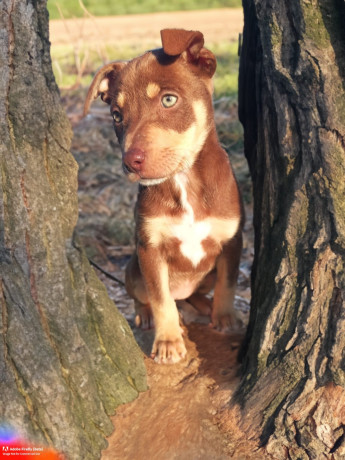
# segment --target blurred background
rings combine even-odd
[[[95,16],[109,16],[135,14],[176,11],[184,11],[223,8],[240,8],[242,5],[241,0],[146,0],[122,0],[118,1],[108,0],[83,0],[83,5],[77,0],[64,0],[54,1],[48,0],[48,7],[51,19],[61,19],[61,12],[65,18],[83,17],[84,6],[89,13]]]
[[[200,30],[205,36],[205,45],[216,55],[218,64],[214,80],[214,104],[216,124],[221,144],[229,155],[242,191],[247,215],[244,243],[244,251],[239,283],[238,302],[247,313],[250,299],[250,270],[253,254],[253,247],[251,182],[246,161],[243,154],[243,131],[238,119],[238,101],[239,36],[243,28],[243,14],[240,0],[58,0],[48,0],[52,64],[62,101],[73,128],[72,153],[79,165],[79,218],[77,230],[89,257],[109,273],[123,279],[123,269],[134,248],[134,228],[133,211],[138,186],[128,183],[122,172],[121,155],[113,129],[108,106],[99,101],[94,103],[88,116],[82,119],[82,110],[87,90],[97,69],[109,61],[130,59],[150,49],[160,47],[160,30],[166,28],[183,28],[189,30]],[[109,293],[125,316],[131,321],[133,311],[122,286],[118,284],[100,272],[100,276],[107,286]]]

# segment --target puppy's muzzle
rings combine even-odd
[[[137,148],[133,148],[126,152],[123,157],[123,163],[125,171],[126,172],[133,172],[139,175],[141,173],[145,159],[145,154],[141,149]]]

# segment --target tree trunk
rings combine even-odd
[[[240,69],[239,114],[244,127],[245,147],[253,181],[254,199],[255,255],[252,277],[252,308],[246,340],[242,352],[244,376],[236,397],[242,404],[245,428],[259,429],[261,442],[275,459],[339,459],[345,457],[345,269],[345,4],[343,0],[243,0],[245,23]]]
[[[118,312],[91,268],[82,249],[72,237],[77,218],[77,165],[69,151],[72,133],[67,118],[60,105],[58,90],[52,73],[48,32],[48,15],[45,1],[3,0],[0,4],[0,280],[0,423],[7,422],[21,435],[33,441],[52,445],[72,459],[96,459],[106,444],[105,438],[113,429],[109,416],[119,404],[132,400],[146,387],[145,370],[141,353],[126,322]]]

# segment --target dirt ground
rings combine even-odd
[[[135,336],[144,353],[148,376],[149,390],[141,395],[133,402],[118,408],[116,414],[112,419],[115,430],[108,440],[110,445],[102,454],[102,460],[191,460],[256,459],[269,458],[257,449],[255,440],[244,438],[238,423],[238,407],[231,407],[230,402],[238,381],[239,367],[237,360],[237,353],[244,335],[249,313],[250,291],[250,272],[253,255],[253,230],[251,224],[251,205],[246,205],[247,221],[244,234],[244,248],[236,299],[236,308],[244,326],[230,335],[221,334],[209,328],[209,318],[200,316],[185,302],[180,310],[184,324],[187,358],[178,364],[167,366],[157,365],[149,357],[154,332],[137,330],[134,326],[134,307],[122,286],[100,271],[96,270],[108,289],[109,294],[131,325]],[[93,106],[90,115],[82,120],[81,115],[86,88],[75,94],[63,93],[63,103],[72,124],[74,134],[72,152],[79,165],[79,202],[80,214],[77,230],[90,258],[111,275],[123,280],[125,266],[133,249],[133,209],[136,197],[136,187],[128,183],[122,173],[120,151],[117,145],[107,107],[97,101]],[[71,40],[71,29],[76,32],[76,41],[81,34],[91,40],[119,41],[125,46],[142,41],[159,43],[159,29],[166,27],[179,27],[202,30],[208,42],[236,39],[242,28],[242,11],[225,9],[195,12],[175,13],[160,13],[149,15],[67,21],[52,21],[50,28],[52,46]],[[238,116],[233,113],[222,113],[220,118]],[[245,163],[243,157],[235,162]]]
[[[238,381],[238,367],[236,356],[242,337],[241,333],[225,336],[212,330],[208,326],[192,323],[186,329],[187,359],[181,363],[170,366],[159,366],[147,357],[146,362],[150,390],[140,395],[136,401],[119,408],[113,420],[115,431],[109,439],[109,446],[102,456],[103,460],[125,459],[138,460],[215,460],[264,458],[257,451],[255,442],[243,439],[238,427],[236,408],[230,409],[229,402]]]
[[[105,43],[115,43],[119,46],[128,46],[146,43],[160,45],[160,30],[166,28],[182,28],[190,30],[199,30],[203,32],[206,43],[230,40],[236,40],[243,27],[243,14],[242,9],[213,9],[215,10],[194,11],[167,13],[156,13],[152,14],[106,17],[93,17],[86,15],[86,18],[63,20],[65,21],[56,20],[50,21],[50,33],[52,45],[75,43],[80,40],[94,44],[100,42]]]

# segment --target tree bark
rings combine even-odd
[[[1,0],[0,5],[0,293],[0,422],[10,424],[19,434],[36,442],[51,444],[72,459],[96,459],[106,444],[105,438],[113,429],[109,416],[119,404],[130,401],[146,388],[145,371],[142,356],[128,325],[107,295],[105,288],[96,277],[76,239],[72,237],[78,214],[77,199],[77,165],[69,152],[72,133],[67,118],[60,105],[58,90],[52,73],[48,29],[48,15],[45,1]]]
[[[252,275],[252,304],[248,330],[242,353],[244,376],[236,399],[241,402],[246,429],[254,428],[259,430],[261,442],[275,459],[339,459],[345,456],[345,235],[345,6],[344,0],[243,0],[245,22],[239,81],[239,114],[244,127],[245,149],[253,180],[255,243],[255,257]]]

